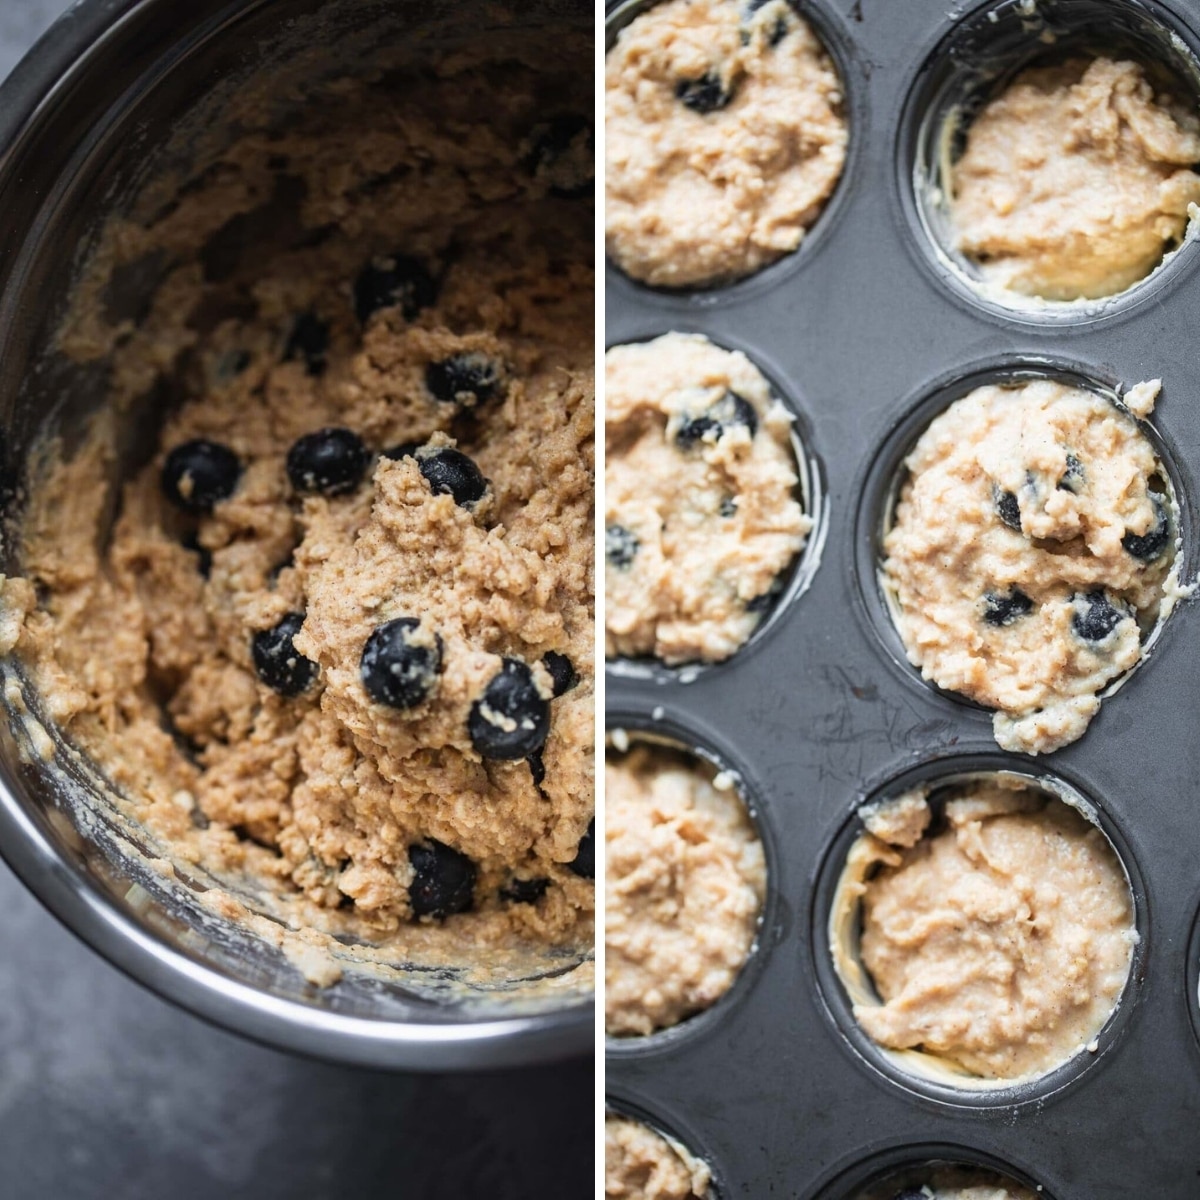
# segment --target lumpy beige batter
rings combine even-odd
[[[606,454],[605,477],[606,565],[606,647],[608,656],[654,656],[670,664],[726,659],[740,647],[759,624],[787,567],[801,550],[812,524],[796,498],[798,481],[791,443],[791,417],[745,354],[719,349],[702,336],[670,333],[649,342],[615,347],[606,354]]]
[[[869,1190],[858,1200],[972,1200],[1039,1200],[1037,1193],[1022,1185],[989,1171],[947,1166],[928,1170],[910,1172]]]
[[[605,771],[606,896],[605,963],[606,1030],[611,1035],[644,1035],[677,1023],[711,1006],[729,989],[752,949],[765,889],[765,868],[762,844],[731,780],[692,756],[661,745],[637,743],[626,753],[608,752]]]
[[[893,845],[868,832],[852,848],[836,900],[831,929],[839,971],[853,985],[855,947],[846,944],[858,913],[862,923],[857,953],[877,996],[852,985],[855,1017],[872,1040],[893,1051],[916,1051],[955,1072],[978,1080],[1011,1082],[1042,1075],[1090,1046],[1113,1011],[1128,976],[1136,935],[1128,882],[1113,849],[1101,831],[1064,802],[1013,777],[999,776],[961,785],[944,802],[944,817],[915,841]]]
[[[951,214],[959,250],[978,263],[985,280],[1024,295],[1065,301],[1113,295],[1145,277],[1182,238],[1191,204],[1200,201],[1200,176],[1188,168],[1200,160],[1200,117],[1156,93],[1137,63],[1100,58],[1026,70],[982,110],[969,127],[966,150],[951,171]]]
[[[1017,386],[990,385],[975,389],[932,422],[904,463],[907,471],[892,527],[884,539],[883,580],[896,605],[894,615],[909,658],[928,680],[997,710],[994,721],[996,739],[1005,749],[1048,753],[1080,737],[1100,705],[1098,691],[1140,660],[1143,638],[1177,592],[1172,571],[1178,539],[1175,507],[1153,448],[1131,416],[1097,394],[1048,379]],[[1146,404],[1144,387],[1129,394]]]
[[[587,79],[544,73],[520,60],[465,54],[367,88],[340,82],[284,131],[249,132],[147,225],[125,224],[107,244],[108,271],[162,252],[173,264],[141,323],[108,329],[100,312],[82,311],[63,345],[79,358],[112,351],[113,402],[78,448],[49,447],[23,533],[27,584],[7,586],[4,599],[29,609],[18,641],[45,713],[91,755],[173,853],[225,877],[257,879],[293,905],[297,922],[397,945],[402,953],[451,943],[476,956],[514,941],[587,953],[593,903],[587,832],[593,809],[593,310],[591,206],[530,166],[555,104],[591,109]],[[394,618],[414,619],[409,643],[441,658],[419,703],[393,708],[367,694],[360,660],[372,631]],[[550,714],[543,748],[511,760],[480,752],[469,730],[473,712],[510,734],[522,721],[483,700],[507,659],[525,665],[534,707]],[[204,513],[181,512],[161,482],[170,451],[198,437],[223,445],[241,464],[234,491]],[[360,479],[341,494],[303,493],[286,468],[297,439],[332,426],[353,431],[367,449]],[[120,487],[113,521],[107,501],[121,412],[154,385],[175,399],[149,461]],[[446,917],[413,912],[417,849],[437,842],[466,858],[475,870]],[[311,682],[297,694],[283,694],[257,670],[251,642],[291,612],[302,619],[287,666],[310,660]],[[461,503],[425,475],[431,458],[456,445],[487,479],[482,497]],[[419,263],[425,280],[368,304],[363,269],[395,270],[399,254]],[[465,365],[467,383],[445,383],[447,361]]]
[[[722,283],[750,274],[795,249],[819,215],[841,175],[848,141],[841,82],[829,56],[810,27],[785,0],[748,5],[741,0],[662,0],[622,29],[606,60],[606,237],[609,256],[628,274],[656,286],[677,287]]]
[[[605,1121],[605,1197],[627,1200],[709,1200],[711,1179],[709,1168],[675,1143],[671,1142],[642,1123],[609,1113]]]

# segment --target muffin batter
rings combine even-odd
[[[1162,467],[1135,421],[1099,395],[1049,379],[1018,386],[989,385],[974,390],[933,421],[905,462],[908,474],[884,548],[883,581],[895,602],[895,619],[910,661],[939,686],[996,709],[995,738],[1006,749],[1041,754],[1078,739],[1101,704],[1097,692],[1139,661],[1143,637],[1179,594],[1172,568],[1177,542],[1177,516]],[[1140,385],[1129,394],[1144,415],[1156,389]]]
[[[111,354],[112,402],[79,447],[52,446],[33,488],[22,548],[28,583],[7,585],[4,601],[29,611],[17,641],[44,713],[86,750],[175,857],[282,899],[290,922],[394,946],[401,955],[471,954],[517,943],[557,949],[561,968],[590,947],[593,898],[592,211],[549,165],[575,145],[548,132],[546,94],[589,110],[587,79],[541,73],[519,61],[460,54],[433,69],[362,86],[339,80],[285,130],[250,130],[150,222],[121,224],[98,257],[105,277],[161,255],[170,265],[142,321],[112,326],[84,295],[63,346],[78,359]],[[162,433],[118,493],[111,486],[126,439],[116,417],[155,388]]]
[[[798,483],[790,442],[791,417],[745,354],[719,349],[702,336],[671,333],[650,342],[615,347],[606,354],[606,644],[608,657],[652,655],[670,664],[726,659],[746,641],[770,606],[781,575],[800,551],[812,524],[795,497]]]
[[[765,868],[762,844],[729,778],[692,756],[667,747],[642,743],[622,754],[609,750],[605,766],[607,891],[605,940],[606,1030],[611,1035],[644,1035],[677,1023],[711,1006],[729,989],[752,949],[765,889]]]
[[[708,1168],[682,1148],[639,1122],[610,1113],[605,1118],[605,1196],[627,1200],[708,1200],[711,1178]]]
[[[1200,117],[1155,92],[1138,64],[1101,58],[1024,70],[1004,92],[985,106],[969,128],[966,150],[951,172],[951,214],[959,250],[979,264],[984,280],[1024,295],[1063,301],[1101,297],[1118,293],[1149,274],[1183,237],[1190,205],[1200,201],[1200,175],[1187,168],[1200,160]]]
[[[786,0],[662,0],[622,29],[606,60],[606,236],[608,253],[628,275],[656,286],[679,287],[724,283],[752,273],[795,249],[819,215],[840,177],[848,143],[841,80],[818,38]]]
[[[831,932],[840,973],[851,989],[855,1017],[870,1037],[886,1049],[918,1051],[975,1080],[1014,1082],[1046,1073],[1088,1047],[1110,1016],[1125,984],[1137,938],[1128,883],[1116,855],[1101,831],[1068,805],[1014,777],[996,776],[958,786],[944,804],[944,817],[913,844],[892,845],[866,832],[852,848],[835,904]],[[855,983],[851,937],[857,911],[862,913],[858,952],[877,997]]]
[[[907,1172],[902,1176],[870,1190],[859,1200],[1041,1200],[1031,1189],[991,1172],[957,1167],[939,1167],[929,1170]]]

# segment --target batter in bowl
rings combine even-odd
[[[862,812],[866,830],[850,851],[831,917],[831,940],[838,970],[850,993],[855,1018],[873,1040],[888,1050],[920,1052],[903,1060],[907,1067],[961,1084],[1010,1083],[1039,1077],[1091,1046],[1114,1009],[1127,980],[1137,936],[1129,884],[1117,856],[1102,831],[1061,800],[1016,777],[998,775],[958,785],[932,810],[924,790],[898,798],[905,811],[902,820],[886,819],[886,803]],[[858,916],[862,921],[857,947],[852,944]]]
[[[1095,393],[1052,380],[978,387],[933,420],[905,461],[907,475],[883,549],[882,577],[908,657],[928,680],[994,709],[995,738],[1005,749],[1043,754],[1078,739],[1101,704],[1098,692],[1140,660],[1143,638],[1179,595],[1176,579],[1177,514],[1162,465],[1133,417]],[[1158,387],[1142,384],[1127,395],[1144,416]]]
[[[1192,109],[1156,93],[1138,63],[1099,58],[1025,70],[980,112],[969,127],[964,154],[952,168],[950,210],[958,250],[977,263],[985,281],[1029,297],[1065,301],[1114,295],[1148,275],[1183,238],[1190,205],[1200,201],[1200,176],[1190,168],[1200,161],[1200,116]]]
[[[992,1172],[961,1167],[945,1166],[922,1171],[905,1172],[906,1181],[894,1180],[869,1190],[858,1200],[1040,1200],[1036,1192],[1024,1186]]]
[[[654,656],[669,664],[726,659],[746,641],[772,603],[785,571],[800,551],[813,524],[796,498],[798,481],[791,443],[792,418],[746,355],[718,348],[702,336],[671,333],[646,343],[614,347],[606,354],[606,641],[608,657]]]
[[[675,1024],[711,1006],[730,988],[752,950],[765,890],[765,868],[762,844],[730,778],[681,750],[641,742],[622,754],[610,748],[606,760],[606,1030],[610,1036],[644,1035]]]
[[[78,444],[47,446],[23,531],[26,580],[5,583],[9,630],[32,678],[39,711],[83,747],[172,856],[275,896],[289,924],[392,946],[399,957],[484,959],[514,944],[557,951],[560,969],[591,948],[593,765],[593,311],[591,206],[572,182],[591,98],[586,80],[551,76],[489,50],[369,84],[338,82],[284,129],[252,128],[147,221],[122,223],[107,240],[62,343],[75,358],[111,357],[112,403]],[[116,270],[150,261],[170,264],[143,320],[113,326],[96,299]],[[129,437],[120,415],[155,388],[164,424],[137,469],[114,490],[115,463]]]
[[[711,1177],[708,1168],[683,1148],[638,1121],[608,1112],[605,1122],[605,1197],[626,1200],[709,1200]]]
[[[752,273],[796,249],[819,215],[842,173],[848,139],[841,82],[831,59],[809,25],[786,0],[662,0],[622,28],[606,60],[606,237],[608,254],[628,275],[656,286],[679,288],[728,282]]]

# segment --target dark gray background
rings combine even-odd
[[[593,1195],[593,1065],[588,1061],[522,1072],[450,1076],[394,1075],[347,1070],[285,1056],[218,1031],[160,1001],[116,972],[59,926],[0,863],[0,1200],[159,1200],[249,1200],[400,1197],[410,1200],[573,1200]],[[63,0],[0,0],[0,79],[68,4]]]

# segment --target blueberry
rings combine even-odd
[[[318,376],[326,371],[329,342],[329,325],[308,310],[297,317],[289,334],[284,351],[284,360],[289,361],[303,358],[309,375]]]
[[[303,613],[292,612],[285,615],[274,628],[256,632],[252,640],[252,656],[257,675],[263,683],[285,697],[295,697],[306,691],[313,684],[318,672],[317,664],[299,653],[294,647],[293,640],[302,627],[305,618]]]
[[[531,753],[527,756],[526,761],[530,768],[531,777],[535,787],[540,793],[546,776],[546,769],[543,756],[540,750]]]
[[[1170,517],[1166,506],[1156,495],[1150,495],[1156,520],[1153,526],[1146,534],[1135,534],[1128,531],[1122,538],[1122,546],[1131,556],[1145,562],[1152,562],[1159,558],[1165,550],[1170,540]]]
[[[1021,515],[1017,497],[1012,491],[997,491],[994,499],[996,512],[1003,524],[1017,532],[1021,532]]]
[[[207,548],[200,544],[196,531],[191,531],[183,537],[182,546],[197,555],[197,568],[202,577],[206,579],[210,577],[212,565],[212,553]]]
[[[528,136],[531,148],[525,164],[535,179],[548,185],[551,194],[570,199],[582,197],[594,190],[594,134],[591,119],[583,114],[564,114],[535,127]]]
[[[423,443],[410,441],[398,444],[381,452],[381,458],[398,461],[408,457],[415,458],[417,452]]]
[[[442,667],[443,643],[440,635],[434,634],[432,646],[410,638],[421,624],[417,618],[401,617],[389,621],[377,627],[367,638],[360,660],[360,673],[365,690],[375,702],[400,710],[413,708],[422,703],[432,694]]]
[[[1078,637],[1087,642],[1099,642],[1105,640],[1129,614],[1113,605],[1102,589],[1096,589],[1083,596],[1075,595],[1074,600],[1074,614],[1072,618],[1072,629]]]
[[[439,401],[469,406],[487,402],[499,395],[503,379],[501,368],[495,361],[482,353],[470,352],[453,355],[439,362],[430,363],[426,369],[425,379],[428,390]]]
[[[720,501],[719,512],[720,517],[731,518],[737,513],[737,503],[735,497],[725,497]]]
[[[180,509],[193,514],[209,514],[217,503],[233,495],[242,471],[241,463],[232,450],[222,444],[204,439],[195,439],[176,446],[167,456],[161,473],[161,487],[168,499]]]
[[[434,494],[450,494],[459,506],[468,507],[482,498],[487,490],[488,482],[472,459],[456,449],[443,447],[417,459],[418,466]]]
[[[474,864],[466,856],[436,840],[430,839],[426,842],[409,846],[409,860],[415,874],[409,888],[409,903],[415,917],[427,916],[440,917],[469,910],[472,906],[476,872]]]
[[[433,304],[436,298],[437,286],[427,267],[415,257],[399,254],[374,258],[359,274],[354,285],[354,299],[356,315],[364,326],[373,314],[386,308],[399,307],[405,319],[411,321],[424,309]]]
[[[579,678],[571,662],[567,656],[554,651],[549,651],[542,657],[542,663],[550,675],[552,680],[554,697],[560,696],[577,685]]]
[[[1013,588],[1006,594],[987,591],[984,596],[983,620],[990,625],[1000,627],[1009,625],[1032,611],[1032,600],[1018,588]]]
[[[727,106],[733,95],[725,90],[718,72],[709,71],[697,79],[682,79],[677,82],[675,92],[676,97],[684,106],[701,115],[709,114]]]
[[[550,880],[544,877],[529,879],[513,877],[500,889],[500,894],[503,899],[516,903],[534,904],[541,899],[549,886]]]
[[[780,14],[776,19],[768,36],[768,44],[773,47],[779,44],[788,33],[789,28],[786,18]],[[771,0],[749,0],[745,9],[746,16],[751,17],[766,5]],[[744,37],[744,41],[748,43],[748,32]]]
[[[350,430],[342,428],[327,428],[303,436],[295,442],[289,451],[286,464],[289,480],[297,492],[335,496],[353,491],[362,480],[370,460],[370,455],[360,438]]]
[[[579,843],[575,859],[566,865],[571,871],[582,878],[595,879],[595,851],[594,844],[595,822],[594,816],[586,832]]]
[[[1073,453],[1067,453],[1065,461],[1065,470],[1057,485],[1057,489],[1077,493],[1084,482],[1084,473],[1081,461]]]
[[[612,524],[606,527],[605,536],[605,551],[607,562],[619,569],[627,569],[632,563],[640,547],[640,542],[636,535],[622,525]]]
[[[758,427],[757,414],[750,403],[733,391],[727,391],[701,415],[685,417],[676,434],[676,442],[681,448],[688,449],[711,432],[715,433],[714,440],[718,440],[728,431],[739,426],[745,426],[753,439]]]
[[[501,669],[486,686],[481,697],[473,703],[468,718],[468,733],[473,746],[485,759],[514,760],[524,758],[540,750],[546,740],[550,726],[550,705],[538,690],[528,665],[516,659],[505,658]]]

